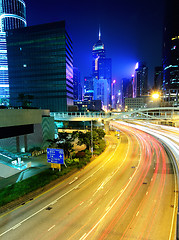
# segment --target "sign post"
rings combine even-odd
[[[61,168],[61,164],[64,164],[64,153],[63,149],[57,149],[47,148],[47,161],[51,163],[51,167],[54,171],[54,167],[55,168],[59,169],[60,172]]]

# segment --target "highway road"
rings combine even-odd
[[[176,176],[169,159],[162,145],[153,137],[139,130],[126,126],[114,123],[115,127],[121,129],[121,137],[119,139],[112,134],[107,136],[108,146],[105,152],[82,170],[60,183],[52,189],[43,194],[22,206],[5,214],[0,216],[0,239],[5,240],[37,240],[41,239],[80,240],[90,239],[94,240],[111,239],[142,239],[167,240],[174,239],[176,225],[177,203],[177,183]]]

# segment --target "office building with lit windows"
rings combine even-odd
[[[6,42],[6,31],[11,29],[15,29],[25,27],[27,26],[26,17],[26,9],[25,2],[22,0],[0,0],[0,105],[8,105],[9,94],[9,90],[8,69],[7,49]]]
[[[133,97],[139,97],[147,95],[148,77],[148,67],[143,63],[140,62],[136,64],[134,76],[133,89]]]
[[[9,62],[10,101],[10,104],[14,106],[20,106],[19,97],[20,94],[26,96],[31,96],[31,106],[44,109],[50,109],[51,112],[64,112],[68,111],[68,106],[73,105],[73,55],[72,42],[67,30],[65,21],[59,21],[61,22],[50,23],[27,27],[22,29],[10,30],[7,34],[7,47]]]
[[[163,56],[163,87],[165,100],[173,102],[172,104],[177,105],[179,105],[179,19],[179,1],[173,0],[168,0],[167,3],[166,8],[166,12],[164,30],[164,35]]]
[[[0,3],[0,28],[1,32],[6,32],[7,30],[20,28],[25,27],[27,26],[26,17],[26,6],[24,1],[22,0],[1,0]]]
[[[163,70],[162,66],[157,66],[159,67],[155,67],[154,76],[154,89],[156,90],[160,90],[162,89],[163,79]]]
[[[73,70],[73,85],[74,89],[73,87],[74,96],[74,100],[81,100],[82,98],[82,89],[80,75],[80,70],[79,72],[78,68],[74,67]]]
[[[92,52],[93,59],[92,64],[92,72],[94,88],[94,100],[100,100],[101,100],[103,104],[103,109],[106,110],[111,108],[111,93],[112,75],[111,60],[110,58],[106,58],[106,55],[104,45],[102,41],[101,40],[101,33],[99,30],[99,39],[96,44],[94,44]],[[105,87],[107,89],[101,89],[101,87]],[[100,95],[102,98],[100,99]]]
[[[6,41],[6,33],[4,32],[0,32],[0,105],[8,105],[9,93],[9,86],[8,69],[7,50]]]

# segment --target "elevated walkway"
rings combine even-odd
[[[53,116],[55,121],[91,121],[98,120],[100,119],[104,121],[117,120],[135,119],[156,120],[170,120],[172,119],[179,120],[179,107],[160,107],[156,108],[144,108],[131,111],[123,112],[111,112],[107,113],[103,112],[53,112],[49,115]]]

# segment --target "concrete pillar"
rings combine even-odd
[[[16,138],[16,148],[17,152],[20,152],[20,137],[18,135]]]
[[[27,135],[24,135],[24,142],[25,152],[29,151],[28,150],[27,139]]]

